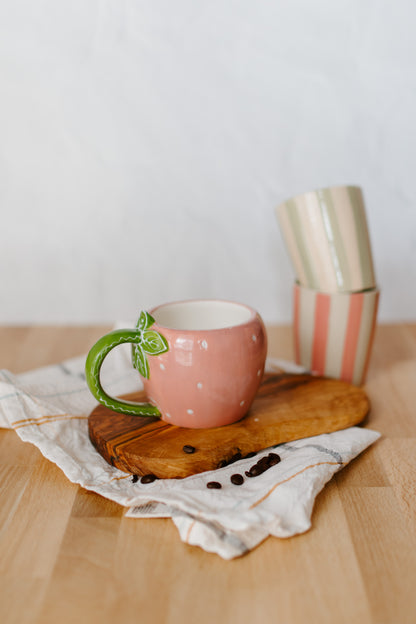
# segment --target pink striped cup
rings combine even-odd
[[[293,319],[295,354],[296,362],[309,370],[318,374],[336,378],[358,385],[365,381],[375,330],[380,291],[375,289],[352,293],[327,293],[304,287],[296,283],[294,287],[294,306]]]

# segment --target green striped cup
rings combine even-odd
[[[294,266],[297,281],[303,286],[327,292],[347,292],[360,291],[376,287],[376,282],[364,203],[361,189],[356,186],[337,186],[304,193],[286,201],[276,208],[277,217],[291,259]]]

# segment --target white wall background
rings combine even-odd
[[[139,309],[167,300],[203,296],[240,300],[256,306],[268,322],[290,321],[293,272],[274,216],[274,206],[293,194],[330,184],[355,183],[364,188],[378,280],[382,289],[381,320],[416,319],[416,4],[411,0],[208,0],[0,0],[0,264],[1,270],[0,323],[111,322],[118,318],[134,318]]]

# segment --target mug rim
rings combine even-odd
[[[356,295],[368,295],[380,292],[380,287],[377,285],[359,290],[349,290],[343,291],[339,290],[335,291],[325,290],[304,285],[297,280],[294,281],[294,286],[298,288],[303,290],[307,290],[315,293],[320,294],[331,296],[341,296],[350,297]]]
[[[289,197],[279,203],[276,208],[278,210],[284,207],[287,209],[290,208],[286,205],[288,201],[293,201],[309,195],[315,195],[320,192],[337,190],[340,189],[353,189],[360,192],[363,196],[363,188],[356,184],[336,184],[331,186],[320,187],[296,194]]]
[[[257,319],[261,320],[259,313],[253,308],[251,306],[236,301],[214,298],[194,298],[192,299],[187,299],[170,301],[156,305],[149,309],[149,314],[153,316],[159,309],[171,306],[189,304],[196,304],[201,303],[216,304],[216,303],[239,307],[245,309],[249,314],[247,320],[241,322],[228,324],[221,327],[207,328],[202,327],[198,328],[188,329],[173,327],[167,324],[164,324],[155,318],[155,325],[164,330],[189,333],[200,332],[220,332],[225,330],[229,330],[234,328],[247,326]]]

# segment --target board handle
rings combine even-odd
[[[101,367],[105,358],[112,349],[121,344],[126,343],[133,343],[133,361],[135,366],[143,376],[148,378],[149,375],[147,361],[144,351],[153,355],[163,352],[159,347],[158,353],[152,353],[143,346],[144,341],[143,337],[144,331],[140,328],[135,329],[121,329],[115,330],[105,335],[98,340],[89,352],[86,360],[85,371],[87,384],[92,394],[100,403],[116,412],[124,414],[146,417],[161,417],[160,411],[156,407],[149,403],[138,403],[113,397],[107,394],[101,385],[100,376]]]

